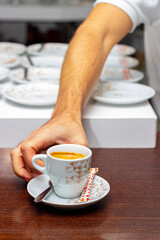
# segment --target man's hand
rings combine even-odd
[[[28,182],[30,180],[34,177],[41,174],[33,168],[32,163],[32,157],[36,154],[41,152],[56,144],[66,144],[70,143],[79,144],[86,146],[88,145],[87,141],[81,122],[73,120],[71,117],[66,116],[56,117],[52,119],[44,125],[30,134],[28,138],[21,143],[15,148],[11,152],[11,158],[14,170],[16,175],[22,178]]]

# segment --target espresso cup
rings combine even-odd
[[[60,197],[65,198],[75,198],[79,196],[83,190],[84,187],[87,181],[88,175],[90,171],[91,163],[91,159],[92,153],[90,149],[86,147],[81,145],[71,144],[62,144],[60,145],[56,145],[52,147],[47,150],[47,154],[39,154],[35,155],[32,159],[32,163],[35,169],[47,175],[48,175],[52,182],[54,189],[55,193]],[[70,152],[79,153],[85,155],[85,157],[76,159],[62,159],[51,156],[52,152]],[[37,159],[43,160],[44,166],[41,166],[36,162]]]

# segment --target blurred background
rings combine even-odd
[[[89,1],[81,0],[0,0],[0,41],[13,42],[24,43],[22,44],[28,45],[36,43],[57,42],[68,43],[72,37],[77,28],[87,16],[93,6],[94,0],[87,0]],[[137,51],[136,56],[140,61],[139,69],[141,68],[144,63],[143,34],[143,24],[137,28],[135,32],[126,36],[121,42],[135,47]]]
[[[74,34],[79,25],[83,22],[91,10],[93,6],[94,0],[28,0],[0,0],[0,41],[13,42],[21,43],[27,45],[38,43],[57,42],[64,43],[68,43]],[[145,69],[144,45],[143,40],[143,25],[140,25],[132,34],[128,34],[120,43],[125,44],[132,46],[136,49],[136,53],[132,56],[139,60],[139,65],[135,69],[141,70],[145,76],[141,83],[147,83],[147,79]]]

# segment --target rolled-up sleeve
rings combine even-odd
[[[142,23],[149,24],[151,24],[155,19],[160,17],[160,0],[97,0],[96,2],[95,0],[94,6],[98,4],[99,3],[106,3],[111,4],[119,8],[125,12],[131,19],[133,23],[133,26],[131,32],[133,32],[138,25]]]

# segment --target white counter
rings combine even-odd
[[[122,106],[107,105],[93,101],[90,101],[83,112],[83,122],[89,143],[89,147],[104,148],[154,148],[156,144],[157,119],[156,115],[151,106],[147,101],[139,104]],[[0,102],[0,147],[13,147],[27,137],[31,132],[39,127],[49,119],[52,113],[53,107],[32,107],[15,104],[5,99],[1,95]],[[1,88],[6,84],[1,84]]]

